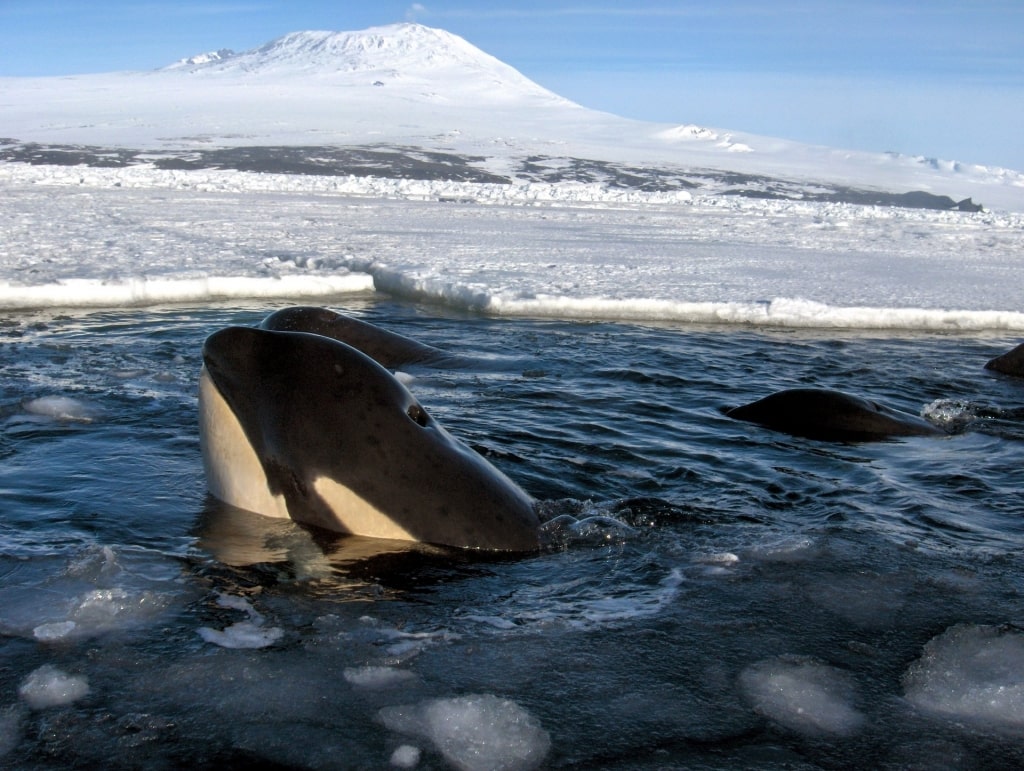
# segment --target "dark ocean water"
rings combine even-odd
[[[366,320],[476,361],[463,369],[410,369],[411,389],[434,416],[540,500],[545,516],[571,515],[554,548],[519,559],[479,560],[420,547],[333,537],[219,507],[206,499],[197,435],[195,389],[203,338],[224,325],[257,323],[272,306],[22,313],[0,315],[0,761],[11,768],[372,768],[418,761],[418,768],[1012,768],[1024,766],[1024,491],[1024,382],[982,370],[984,362],[1020,341],[1004,336],[792,331],[490,318],[368,297],[344,303]],[[720,411],[784,388],[809,385],[843,389],[940,422],[951,436],[828,445],[729,420]]]

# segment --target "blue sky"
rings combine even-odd
[[[0,75],[29,76],[155,68],[190,55],[219,48],[248,49],[292,31],[307,29],[353,30],[411,19],[458,34],[550,89],[583,105],[638,119],[713,126],[853,149],[892,151],[1024,169],[1024,2],[1020,0],[861,0],[832,2],[799,0],[623,0],[619,2],[431,0],[421,3],[370,1],[151,0],[0,0]]]

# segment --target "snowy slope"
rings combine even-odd
[[[359,86],[407,82],[443,84],[447,81],[459,89],[484,86],[493,95],[548,98],[560,101],[557,97],[526,78],[516,70],[476,48],[463,39],[444,31],[415,24],[403,24],[357,32],[308,31],[290,33],[259,48],[238,54],[225,50],[189,58],[165,68],[164,72],[184,71],[203,77],[278,78],[315,77],[333,84]]]
[[[157,71],[42,78],[0,78],[0,137],[54,145],[86,145],[162,151],[241,146],[408,146],[467,155],[489,172],[515,179],[529,157],[554,167],[585,158],[649,168],[709,169],[790,181],[812,188],[823,183],[897,192],[921,190],[959,200],[970,197],[993,208],[1024,212],[1024,174],[1015,171],[933,159],[839,150],[706,127],[644,123],[586,109],[554,94],[455,35],[416,24],[400,24],[353,32],[296,32],[245,53],[222,51],[194,56]]]

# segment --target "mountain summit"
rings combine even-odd
[[[285,78],[295,76],[366,82],[381,86],[394,81],[468,82],[482,79],[487,88],[501,88],[524,94],[555,96],[514,69],[454,34],[415,23],[401,23],[352,32],[308,31],[293,32],[254,49],[239,53],[224,51],[194,56],[164,68],[163,72],[182,71],[197,75],[242,75]]]

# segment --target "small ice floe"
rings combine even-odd
[[[344,679],[349,683],[357,687],[376,690],[388,688],[403,684],[415,679],[415,674],[410,671],[387,666],[364,666],[346,668],[343,672]]]
[[[148,591],[135,592],[119,587],[91,590],[72,600],[68,614],[68,619],[40,624],[33,628],[33,637],[42,642],[52,642],[93,636],[134,627],[153,618],[164,611],[167,605],[166,599]]]
[[[506,631],[517,629],[520,625],[514,621],[501,616],[485,614],[470,614],[464,617],[470,621],[486,625],[495,629]]]
[[[450,698],[438,698],[414,705],[385,707],[377,714],[388,730],[428,740],[453,767],[466,771],[526,771],[537,767],[542,763],[550,748],[550,736],[537,719],[515,702],[492,695],[484,694]]]
[[[725,576],[732,575],[736,566],[740,563],[740,559],[736,554],[729,552],[716,552],[712,553],[697,554],[692,558],[692,562],[699,567],[704,574],[714,576]]]
[[[1024,734],[1024,630],[1011,626],[961,624],[952,627],[925,644],[921,657],[909,667],[903,678],[904,695],[911,704],[924,711],[1014,734]]]
[[[158,574],[165,568],[160,559],[141,551],[127,556],[128,570],[121,566],[113,549],[107,546],[91,546],[54,573],[51,558],[27,562],[22,581],[9,581],[0,587],[0,633],[30,638],[43,643],[60,643],[85,639],[106,634],[125,632],[152,624],[180,600],[181,586],[172,580],[161,579]]]
[[[98,419],[102,414],[102,410],[96,405],[88,401],[66,396],[44,396],[24,402],[22,408],[29,418],[40,421],[91,423]]]
[[[761,661],[749,667],[740,674],[739,684],[747,699],[758,713],[794,731],[812,735],[848,735],[853,733],[864,723],[864,716],[855,708],[856,690],[848,676],[839,670],[813,659],[793,656],[785,656]]]
[[[90,581],[96,581],[104,579],[122,572],[122,568],[118,561],[116,551],[108,545],[96,545],[87,548],[69,563],[66,570],[68,576]]]
[[[74,633],[77,627],[76,621],[63,621],[40,624],[33,629],[33,637],[40,642],[54,642],[66,639]]]
[[[402,660],[406,660],[415,657],[428,647],[437,643],[459,639],[459,635],[443,629],[434,631],[422,632],[410,632],[394,629],[382,629],[378,632],[384,639],[393,641],[384,649],[388,656]]]
[[[86,677],[67,674],[51,665],[43,665],[29,674],[18,689],[19,696],[33,709],[41,709],[69,704],[87,695],[90,689]]]
[[[402,745],[395,749],[391,756],[389,761],[391,766],[398,768],[407,769],[415,768],[418,764],[420,759],[421,753],[420,749],[411,745]]]
[[[257,649],[271,646],[283,637],[284,631],[277,627],[265,627],[265,620],[245,598],[221,594],[217,600],[217,606],[224,608],[242,611],[248,615],[248,620],[235,623],[221,630],[217,630],[209,627],[200,627],[197,631],[201,638],[209,643],[232,649]]]

